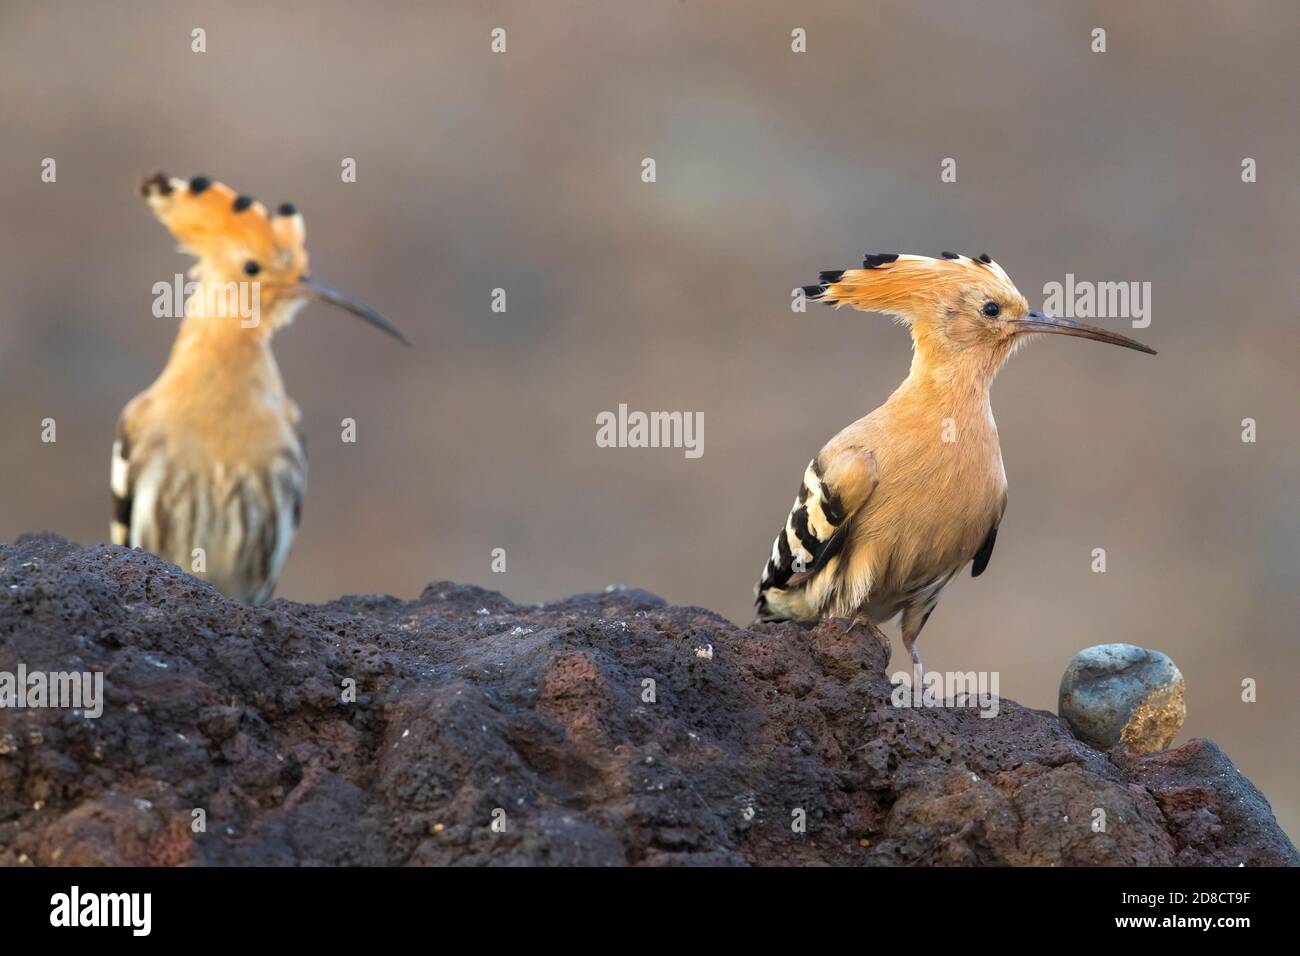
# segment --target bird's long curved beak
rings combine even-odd
[[[1024,319],[1019,320],[1015,323],[1019,332],[1026,333],[1046,333],[1067,335],[1105,342],[1155,355],[1155,350],[1131,338],[1097,327],[1049,315],[1035,310],[1027,313]]]
[[[412,344],[405,336],[381,315],[368,307],[356,302],[337,290],[324,285],[309,277],[301,277],[295,291],[307,299],[324,302],[337,306],[383,331],[408,347]]]

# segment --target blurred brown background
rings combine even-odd
[[[418,343],[408,352],[338,312],[312,306],[276,342],[287,386],[304,410],[312,470],[304,522],[278,593],[307,601],[366,591],[411,596],[439,577],[478,583],[530,602],[623,582],[748,621],[752,587],[810,456],[839,428],[878,405],[907,373],[907,335],[879,316],[817,308],[791,314],[790,289],[874,251],[993,253],[1037,307],[1049,280],[1151,281],[1154,323],[1136,335],[1161,350],[1158,359],[1067,338],[1038,341],[1010,362],[994,390],[1011,500],[988,574],[952,584],[921,641],[930,668],[1000,670],[1003,695],[1054,710],[1058,676],[1078,648],[1122,640],[1165,649],[1186,673],[1190,714],[1183,736],[1211,736],[1264,791],[1290,833],[1300,833],[1300,651],[1296,650],[1298,486],[1296,90],[1300,21],[1295,3],[738,3],[192,4],[5,2],[0,8],[0,283],[3,290],[0,539],[43,528],[89,543],[107,538],[109,449],[117,411],[161,370],[175,323],[151,317],[152,285],[189,266],[135,193],[142,172],[207,173],[268,202],[293,200],[305,213],[314,273],[381,309]],[[704,412],[704,454],[597,448],[595,415],[618,407]],[[508,53],[489,52],[489,30],[507,28]],[[358,444],[339,441],[341,418],[358,420]],[[1090,30],[1105,27],[1109,52],[1090,53]],[[1240,161],[1257,159],[1259,183],[1241,183]],[[640,182],[641,158],[656,158],[658,183]],[[940,183],[942,158],[957,158],[958,182]],[[57,184],[39,181],[42,158],[57,159]],[[792,28],[807,29],[808,53],[790,52]],[[1259,703],[1240,702],[1245,677],[1259,681]],[[489,311],[492,288],[507,289],[508,312]],[[44,417],[57,419],[58,443],[40,443]],[[357,159],[358,182],[340,182],[342,158]],[[1089,570],[1094,547],[1107,548],[1108,573]],[[1240,441],[1244,417],[1258,420],[1258,443]],[[193,28],[207,30],[207,53],[190,52]],[[496,547],[507,550],[507,573],[489,571]]]

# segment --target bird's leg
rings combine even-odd
[[[902,637],[905,648],[910,654],[913,664],[913,671],[914,687],[921,687],[923,677],[923,666],[921,656],[916,644],[919,635],[934,607],[933,603],[926,606],[916,606],[908,607],[904,612],[901,623]]]
[[[914,633],[910,634],[904,633],[903,640],[905,647],[909,653],[913,662],[914,680],[914,686],[921,687],[923,676],[923,665],[921,656],[918,649],[915,645],[918,635]]]

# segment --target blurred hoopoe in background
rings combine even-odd
[[[1001,365],[1031,334],[1054,333],[1083,337],[1155,354],[1153,350],[1125,336],[1033,311],[1002,268],[985,255],[976,259],[945,252],[941,258],[896,254],[868,255],[861,270],[822,272],[820,285],[804,287],[804,294],[820,302],[891,314],[911,330],[914,352],[909,375],[883,405],[838,433],[808,465],[790,515],[779,533],[756,590],[759,619],[809,621],[829,616],[886,622],[900,613],[903,642],[919,672],[921,665],[916,639],[948,582],[971,560],[975,577],[988,565],[1007,498],[1007,484],[989,398],[990,386]]]
[[[156,381],[127,405],[119,420],[112,455],[113,543],[149,550],[206,579],[229,597],[256,604],[269,599],[299,523],[308,470],[296,404],[287,396],[271,348],[272,334],[288,324],[307,299],[336,304],[408,344],[401,334],[375,312],[308,278],[303,217],[287,202],[271,216],[263,205],[201,175],[187,182],[158,173],[143,182],[141,191],[149,207],[180,243],[180,250],[198,257],[189,275],[198,285],[185,302],[185,315],[167,364]]]

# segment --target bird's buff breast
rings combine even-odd
[[[844,571],[838,596],[842,613],[865,613],[877,622],[887,620],[909,605],[925,603],[973,557],[1000,516],[1006,494],[1000,453],[994,443],[977,468],[969,459],[950,465],[941,458],[922,468],[905,468],[892,482],[885,474],[854,529],[854,544]]]

